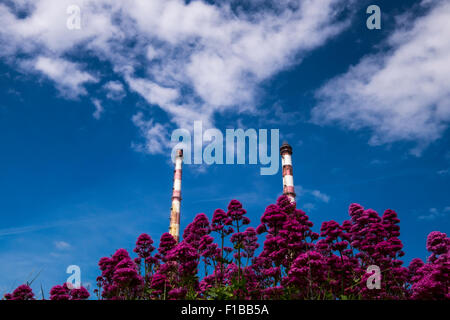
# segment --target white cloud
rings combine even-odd
[[[88,73],[80,70],[80,66],[79,65],[66,60],[57,58],[54,59],[46,57],[40,56],[32,62],[34,65],[35,70],[39,71],[55,82],[58,89],[67,97],[75,97],[87,93],[85,88],[82,86],[86,83],[99,81],[95,77]],[[25,62],[25,66],[31,62]]]
[[[330,201],[330,196],[318,190],[315,190],[307,189],[299,185],[295,185],[295,192],[296,190],[297,197],[304,197],[311,198],[316,201],[327,203]]]
[[[146,144],[141,144],[133,145],[134,148],[139,151],[154,154],[164,153],[171,144],[170,143],[169,134],[167,128],[163,125],[159,123],[156,123],[152,120],[145,120],[142,111],[133,116],[132,120],[135,125],[140,129],[142,135],[146,140]]]
[[[314,190],[310,192],[315,198],[323,202],[328,203],[330,199],[331,198],[327,195],[323,193],[318,190]]]
[[[167,112],[172,123],[181,126],[192,125],[192,120],[201,120],[213,126],[215,114],[228,113],[255,112],[255,96],[259,83],[293,64],[298,64],[305,55],[338,34],[349,25],[348,19],[339,15],[351,0],[302,0],[277,2],[265,7],[252,3],[257,10],[253,13],[232,10],[229,3],[211,4],[201,1],[186,2],[182,0],[123,1],[105,0],[37,0],[26,6],[28,14],[24,18],[17,15],[17,10],[0,3],[0,19],[3,23],[0,32],[0,56],[13,63],[19,53],[25,56],[55,57],[54,61],[42,59],[38,69],[48,76],[65,92],[72,90],[75,96],[86,93],[84,85],[97,79],[87,71],[82,71],[74,58],[69,62],[67,57],[81,57],[87,53],[111,64],[116,76],[125,82],[131,90],[144,97],[149,104],[156,105]],[[81,30],[70,30],[66,28],[66,7],[74,4],[81,7]],[[56,65],[69,70],[75,75],[66,79]]]
[[[93,47],[105,46],[107,41],[115,37],[119,39],[124,33],[112,23],[111,16],[112,11],[120,8],[111,1],[75,0],[37,0],[23,2],[22,8],[7,6],[7,4],[0,4],[0,16],[2,20],[2,28],[0,32],[0,38],[9,40],[11,50],[28,53],[43,52],[51,52],[55,54],[61,54],[74,47],[83,44]],[[78,5],[81,9],[81,30],[71,30],[66,27],[66,23],[69,16],[66,10],[71,5]],[[22,12],[25,7],[26,17],[17,17],[20,8]]]
[[[55,241],[54,243],[55,247],[59,250],[66,250],[72,247],[71,246],[69,243],[68,243],[64,241]]]
[[[149,61],[151,61],[153,60],[161,57],[163,53],[162,50],[160,50],[156,48],[151,45],[150,44],[147,48],[146,56]]]
[[[96,99],[92,99],[92,103],[93,103],[95,107],[95,112],[94,110],[93,116],[95,119],[99,120],[104,111],[104,108],[101,103],[100,100]]]
[[[447,216],[450,212],[450,206],[448,206],[441,210],[441,211],[435,208],[430,208],[428,214],[418,216],[418,220],[433,220]]]
[[[331,80],[317,92],[318,103],[311,113],[313,122],[321,124],[338,123],[347,128],[354,130],[369,128],[372,133],[370,144],[377,145],[399,141],[413,141],[418,144],[411,152],[417,155],[430,143],[440,138],[450,122],[450,54],[450,3],[446,1],[434,1],[434,7],[424,16],[416,19],[410,28],[398,28],[387,41],[391,49],[387,52],[364,57],[357,65],[350,68],[346,73]]]
[[[145,79],[131,78],[127,78],[127,81],[130,86],[130,88],[141,95],[151,104],[162,106],[166,106],[174,102],[178,98],[179,94],[177,89],[170,88],[161,86],[151,81]]]
[[[126,95],[126,93],[123,84],[119,81],[110,81],[103,85],[103,88],[107,91],[106,95],[108,99],[115,100],[122,100]]]

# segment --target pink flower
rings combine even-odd
[[[18,287],[14,290],[12,294],[5,294],[5,299],[8,300],[35,300],[33,291],[32,290],[27,284],[23,284]]]

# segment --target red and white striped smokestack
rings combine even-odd
[[[170,219],[169,233],[175,238],[177,242],[179,241],[180,219],[181,190],[182,169],[183,155],[183,151],[184,150],[180,149],[176,151],[175,159],[174,182],[173,184],[172,203]]]
[[[287,142],[283,142],[282,146],[280,148],[280,153],[282,161],[282,166],[283,188],[283,194],[289,197],[292,203],[296,201],[296,195],[294,189],[293,173],[292,160],[292,148]]]

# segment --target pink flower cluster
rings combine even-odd
[[[82,286],[79,288],[69,288],[65,282],[63,285],[57,285],[51,288],[50,293],[50,300],[84,300],[89,299],[90,295],[87,289]],[[28,284],[23,284],[16,288],[13,293],[9,293],[5,294],[4,299],[7,300],[35,300],[35,296],[31,288]]]
[[[65,282],[61,287],[61,285],[57,285],[50,289],[50,300],[84,300],[88,299],[90,295],[86,288],[85,289],[82,285],[80,288],[69,288]]]
[[[125,249],[118,249],[111,258],[107,257],[101,258],[98,264],[102,272],[101,276],[97,277],[97,284],[99,288],[95,293],[99,296],[101,291],[101,298],[117,300],[128,299],[134,299],[139,297],[144,287],[144,280],[139,271],[139,264],[132,260]],[[150,250],[146,247],[141,249],[141,241],[143,237],[139,236],[137,243],[136,251],[138,254],[140,259],[147,258],[141,255]]]
[[[101,258],[99,262],[101,274],[97,279],[98,289],[94,290],[99,299],[123,300],[128,299],[331,299],[335,300],[352,299],[450,299],[450,239],[446,234],[436,231],[429,234],[426,245],[431,254],[426,263],[419,259],[413,259],[408,267],[403,266],[401,258],[404,254],[400,233],[399,220],[395,211],[387,209],[381,216],[373,210],[352,203],[349,208],[350,219],[340,224],[335,221],[324,222],[320,229],[320,234],[312,231],[313,224],[307,215],[285,196],[281,196],[265,210],[256,229],[249,226],[250,221],[240,201],[231,200],[226,212],[220,208],[214,211],[211,222],[205,214],[199,213],[185,229],[180,244],[168,233],[162,234],[157,251],[150,236],[142,233],[138,238],[134,250],[138,257],[131,259],[126,249],[119,249],[110,257]],[[84,288],[71,290],[64,285],[52,287],[51,300],[67,300],[86,299],[90,296]],[[22,285],[11,294],[4,295],[6,299],[26,300],[35,298],[29,286]],[[372,274],[366,271],[374,265],[380,269],[380,289],[366,285]],[[259,253],[258,235],[265,237]]]
[[[411,284],[412,298],[420,300],[431,299],[450,299],[450,249],[450,238],[448,238],[446,234],[434,231],[429,234],[427,238],[427,250],[432,253],[428,259],[426,264],[420,259],[417,258],[412,260],[409,267],[409,280]]]
[[[9,293],[5,294],[4,299],[7,300],[35,300],[34,294],[32,290],[28,284],[23,284],[16,288],[13,292],[14,293]]]

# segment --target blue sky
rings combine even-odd
[[[40,274],[32,285],[37,293],[42,283],[45,292],[67,279],[66,268],[72,264],[80,265],[84,284],[95,285],[98,260],[120,248],[131,250],[138,235],[144,231],[157,241],[168,228],[173,169],[169,159],[171,132],[177,128],[192,129],[193,121],[201,120],[207,128],[280,129],[281,137],[294,147],[293,164],[298,206],[308,212],[317,229],[323,221],[332,219],[341,222],[348,218],[347,209],[353,201],[382,213],[387,208],[396,210],[401,220],[401,238],[405,247],[407,263],[414,257],[426,258],[425,240],[428,233],[435,230],[449,233],[450,137],[448,126],[450,119],[450,5],[444,1],[350,1],[341,0],[268,2],[258,0],[242,2],[160,1],[132,1],[126,5],[107,0],[60,1],[45,0],[31,1],[0,1],[0,19],[5,22],[0,30],[0,261],[0,295]],[[281,170],[274,176],[260,176],[260,165],[185,165],[183,169],[181,224],[185,227],[199,211],[211,216],[215,208],[224,208],[233,197],[242,202],[255,228],[266,206],[275,201],[282,191]],[[369,4],[379,4],[382,14],[382,30],[367,30],[365,10]],[[71,3],[81,7],[81,30],[68,30],[66,9]]]

